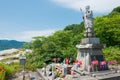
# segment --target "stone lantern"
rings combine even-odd
[[[23,74],[23,80],[25,80],[25,67],[26,59],[25,55],[21,55],[23,56],[20,56],[20,65],[24,66],[23,67],[22,76]]]

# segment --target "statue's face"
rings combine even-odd
[[[91,12],[89,11],[87,11],[87,17],[91,17]]]

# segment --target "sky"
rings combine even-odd
[[[120,1],[118,0],[0,0],[0,39],[16,40],[21,41],[31,41],[33,36],[45,36],[52,35],[55,31],[59,30],[63,30],[65,27],[66,26],[73,24],[80,24],[81,21],[83,21],[82,18],[83,15],[81,11],[80,12],[80,7],[84,13],[85,7],[85,6],[90,5],[90,6],[94,13],[94,17],[103,15],[107,15],[108,13],[112,11],[112,9],[118,6],[120,6]]]

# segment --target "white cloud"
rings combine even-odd
[[[120,0],[50,0],[61,6],[75,10],[80,11],[80,8],[84,9],[86,7],[84,6],[90,5],[91,8],[94,12],[101,13],[109,12],[114,8],[118,6],[120,6]]]
[[[26,31],[15,34],[11,34],[10,36],[5,36],[1,38],[0,39],[14,40],[23,41],[31,41],[32,39],[32,37],[39,36],[47,36],[51,35],[56,31],[58,30],[43,30],[41,31]]]

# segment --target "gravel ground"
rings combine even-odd
[[[7,80],[23,80],[23,78],[22,74],[17,72],[12,78],[6,79]],[[29,73],[31,72],[29,72],[25,74],[25,80],[29,80]]]

